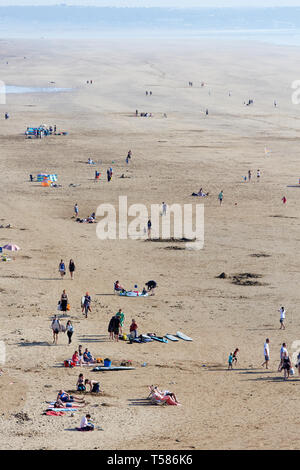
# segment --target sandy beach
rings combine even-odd
[[[9,94],[1,106],[0,149],[0,224],[11,228],[0,228],[0,245],[11,242],[22,248],[0,264],[1,319],[0,338],[6,345],[6,359],[0,379],[1,396],[0,411],[1,449],[298,449],[298,420],[295,407],[299,382],[298,372],[286,382],[278,370],[280,345],[286,341],[290,355],[300,327],[297,309],[299,301],[299,188],[287,186],[299,184],[298,142],[300,129],[299,106],[292,103],[291,82],[300,78],[298,48],[272,45],[201,40],[145,40],[51,41],[40,39],[38,48],[34,40],[0,40],[0,79],[11,86],[72,88],[66,93]],[[98,240],[95,224],[76,223],[72,210],[77,202],[80,217],[88,217],[102,202],[118,206],[118,196],[128,196],[128,204],[205,204],[205,242],[202,251],[184,250],[184,243],[137,240]],[[42,414],[60,389],[74,390],[79,372],[100,383],[103,395],[86,397],[88,404],[84,409],[58,417]],[[136,344],[109,342],[107,328],[110,318],[121,307],[125,315],[124,331],[128,333],[132,317],[137,321],[139,333],[155,332],[160,335],[182,331],[194,341]],[[64,360],[70,358],[80,343],[96,357],[111,358],[115,365],[130,359],[135,370],[104,373],[62,366]],[[57,345],[52,344],[51,321],[64,288],[71,307],[62,324],[71,319],[75,330],[70,347],[65,334],[60,332]],[[142,286],[152,278],[159,284],[155,294],[146,298],[124,298],[113,294],[113,284],[116,279],[126,286]],[[151,406],[145,401],[152,383],[175,393],[182,406]],[[53,125],[68,135],[49,136],[42,139],[25,139],[25,128],[42,124]],[[87,411],[103,430],[85,434],[74,430]],[[43,187],[28,176],[43,173],[57,174],[59,187]],[[73,281],[68,274],[61,280],[57,268],[62,258],[67,265],[71,257],[77,265]],[[80,300],[87,290],[92,297],[92,310],[87,319],[81,314]],[[270,370],[262,368],[264,339],[270,338]],[[228,354],[237,347],[241,350],[234,371],[227,370]],[[283,304],[287,311],[286,330],[280,330],[278,310]],[[240,285],[233,276],[251,274],[252,285]],[[190,196],[201,187],[210,194],[205,199]],[[107,183],[106,170],[113,166],[113,180]],[[135,111],[152,113],[152,117],[135,117]],[[225,197],[220,207],[217,196],[222,189]],[[125,159],[129,148],[133,154],[128,166]],[[102,173],[99,182],[94,179],[95,169]],[[242,180],[252,170],[252,182]],[[242,104],[253,98],[253,107]],[[97,164],[86,164],[90,156]],[[11,118],[4,120],[4,112],[9,112]],[[226,279],[217,278],[224,271]],[[260,182],[255,174],[260,169]]]

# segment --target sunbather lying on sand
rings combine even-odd
[[[59,400],[64,403],[73,402],[79,403],[83,403],[86,401],[81,397],[70,395],[63,390],[60,390],[58,393],[56,400],[56,401],[60,401]]]
[[[164,391],[160,391],[156,385],[155,388],[152,384],[149,388],[150,388],[150,392],[148,398],[156,394],[160,395],[162,397],[166,397],[170,396],[176,403],[178,403],[177,399],[174,393],[171,392],[166,390]]]
[[[196,196],[205,197],[209,195],[208,191],[207,193],[204,193],[203,191],[201,187],[198,193],[192,193],[192,196]]]
[[[54,404],[54,408],[72,408],[74,405],[70,402],[63,402],[62,400],[58,399]],[[79,404],[75,404],[76,408],[81,408],[86,406],[86,404],[85,403],[81,403]]]

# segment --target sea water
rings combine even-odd
[[[7,85],[1,88],[3,88],[2,92],[0,86],[0,93],[15,94],[36,93],[48,93],[67,92],[72,90],[69,88],[44,87],[29,87],[17,86]]]
[[[142,8],[129,8],[61,5],[48,6],[10,6],[0,7],[0,38],[37,38],[36,48],[42,50],[47,54],[46,39],[62,39],[60,48],[63,52],[63,39],[108,38],[140,37],[185,38],[211,38],[235,40],[259,41],[277,44],[300,46],[300,7],[247,8],[243,7],[235,8]],[[3,53],[0,40],[0,58]]]

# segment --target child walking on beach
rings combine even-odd
[[[230,352],[228,360],[228,369],[232,369],[233,367],[233,352]]]

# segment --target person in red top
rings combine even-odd
[[[138,327],[134,319],[132,319],[132,322],[130,326],[130,331],[131,335],[133,338],[137,338],[138,334],[137,333],[137,329]]]
[[[79,356],[78,351],[75,351],[72,357],[72,363],[76,365],[78,364],[82,365],[82,360]]]

